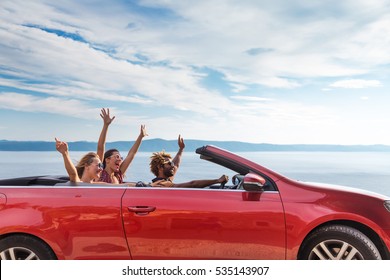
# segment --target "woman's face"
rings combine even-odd
[[[120,154],[119,152],[113,152],[113,154],[109,157],[106,158],[106,168],[113,172],[118,172],[123,161],[123,159]]]
[[[91,164],[87,166],[86,165],[85,171],[88,172],[89,177],[93,179],[98,180],[100,177],[101,173],[103,169],[103,166],[100,160],[101,159],[95,158]]]

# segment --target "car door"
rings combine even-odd
[[[285,259],[285,224],[283,210],[279,194],[275,191],[258,193],[241,190],[201,189],[149,188],[130,188],[125,192],[122,202],[122,211],[124,227],[130,251],[133,259]]]
[[[0,207],[0,236],[17,235],[23,233],[44,241],[51,247],[59,259],[70,259],[74,260],[83,259],[93,260],[100,259],[130,259],[130,254],[124,234],[121,213],[121,200],[126,188],[122,186],[99,186],[79,183],[78,187],[67,185],[50,186],[4,187],[0,189],[3,198]],[[18,248],[21,244],[15,243],[7,246]],[[32,248],[35,248],[36,244],[31,243]]]

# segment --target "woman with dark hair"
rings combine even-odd
[[[141,144],[143,137],[147,136],[145,125],[141,125],[140,132],[138,137],[129,151],[127,155],[124,160],[120,153],[117,149],[111,149],[104,152],[105,148],[105,144],[108,127],[114,119],[116,117],[110,117],[109,109],[106,110],[103,108],[100,115],[103,120],[103,127],[99,138],[97,150],[97,154],[103,159],[103,170],[100,176],[100,181],[103,182],[115,184],[119,184],[123,183],[124,179],[124,175],[129,166],[133,160]]]

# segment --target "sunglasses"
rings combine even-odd
[[[166,164],[170,165],[171,167],[175,166],[174,162],[170,160],[169,161],[165,161],[163,164],[165,165]]]
[[[97,164],[97,167],[100,169],[104,169],[104,167],[103,162],[102,164],[101,162]]]
[[[123,160],[123,157],[118,154],[114,154],[116,155],[112,155],[109,157],[107,158],[111,158],[114,157],[116,161],[117,160],[120,160],[118,159]]]

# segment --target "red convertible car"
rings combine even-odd
[[[345,187],[306,183],[292,180],[235,154],[213,146],[204,146],[196,150],[202,159],[218,164],[234,173],[231,183],[199,189],[109,186],[90,184],[69,185],[66,177],[54,176],[40,176],[0,180],[0,259],[135,259],[274,259],[278,260],[291,259],[319,260],[328,259],[362,260],[367,259],[390,259],[390,197]]]

